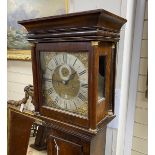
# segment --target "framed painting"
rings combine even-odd
[[[8,48],[7,58],[10,60],[21,60],[30,61],[31,59],[31,50],[30,52],[31,47],[30,43],[26,40],[26,33],[27,33],[26,29],[17,23],[17,21],[35,18],[38,18],[48,16],[63,14],[67,13],[68,9],[68,0],[8,0],[7,23],[7,50]]]

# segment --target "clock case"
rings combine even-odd
[[[32,65],[33,73],[34,95],[34,99],[35,111],[46,118],[50,118],[59,121],[96,131],[98,129],[104,124],[109,122],[115,117],[114,112],[115,81],[116,55],[116,44],[119,40],[120,34],[120,30],[122,26],[126,21],[126,20],[122,18],[104,10],[87,11],[78,13],[73,13],[64,15],[60,15],[20,21],[18,23],[22,25],[27,29],[28,33],[27,37],[28,41],[32,43]],[[62,52],[79,52],[83,51],[88,53],[89,60],[88,61],[88,118],[67,113],[63,111],[54,110],[47,107],[43,103],[41,87],[42,86],[40,68],[40,51],[46,51],[53,52],[51,51]],[[100,54],[106,57],[105,86],[105,100],[98,104],[98,80],[99,58]]]

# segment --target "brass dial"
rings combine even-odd
[[[83,115],[87,116],[88,112],[88,60],[88,56],[86,52],[73,54],[69,53],[59,52],[60,53],[51,52],[49,57],[49,53],[46,55],[44,51],[42,57],[42,68],[42,69],[44,73],[43,76],[43,86],[44,98],[46,105],[54,108],[59,109],[77,114]]]

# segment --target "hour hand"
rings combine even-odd
[[[69,80],[74,78],[74,77],[76,73],[76,71],[73,73],[72,73],[69,79]]]
[[[62,83],[66,85],[71,79],[73,79],[76,73],[75,71],[74,74],[73,72],[67,80],[62,80]]]
[[[73,79],[76,73],[77,72],[75,72],[71,74],[68,80],[65,81],[67,82],[72,79]]]

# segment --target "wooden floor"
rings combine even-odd
[[[27,155],[47,155],[47,152],[45,151],[38,151],[34,149],[29,146],[27,151]],[[34,143],[35,137],[30,137],[29,144],[29,145]]]

